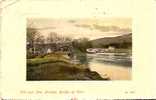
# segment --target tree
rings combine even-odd
[[[35,40],[36,43],[39,44],[44,44],[45,43],[45,39],[44,36],[43,36],[39,34],[38,34]]]
[[[32,47],[32,53],[35,54],[35,48],[36,50],[35,45],[38,43],[44,43],[44,37],[40,35],[38,31],[34,28],[29,28],[28,26],[27,31],[27,42],[29,45],[31,49]]]
[[[73,40],[71,38],[63,36],[61,36],[58,34],[54,32],[53,32],[49,33],[49,34],[47,38],[47,42],[50,43],[54,43],[61,42],[59,43],[71,42]]]
[[[53,32],[49,33],[49,34],[47,38],[47,42],[49,43],[53,43],[57,41],[58,40],[58,36],[57,33]]]
[[[73,40],[73,44],[72,42],[74,48],[75,48],[81,51],[82,52],[86,52],[86,51],[87,48],[91,48],[92,46],[92,45],[88,38],[79,38],[81,39],[77,39]]]
[[[27,28],[27,42],[29,42],[29,44],[33,44],[34,43],[37,32],[34,28]]]

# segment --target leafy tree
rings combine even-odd
[[[73,47],[81,51],[82,52],[86,52],[87,47],[88,48],[91,48],[92,46],[92,45],[88,38],[79,38],[81,39],[77,39],[73,40]]]
[[[61,42],[62,43],[67,42],[71,42],[73,40],[71,38],[63,36],[61,36],[58,34],[54,32],[53,32],[49,33],[49,34],[47,38],[48,43],[54,43]]]
[[[31,49],[32,47],[32,53],[35,54],[35,49],[36,49],[35,45],[38,44],[43,44],[44,42],[44,37],[40,35],[40,33],[34,28],[27,28],[27,42],[29,45]]]
[[[47,42],[50,43],[56,42],[58,40],[58,36],[57,33],[53,32],[49,33],[49,34],[47,38]]]

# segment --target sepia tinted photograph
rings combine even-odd
[[[26,58],[27,58],[26,63],[26,81],[44,81],[67,80],[65,81],[72,80],[87,80],[89,81],[94,80],[98,81],[98,80],[102,81],[121,80],[131,80],[132,76],[132,18],[116,18],[110,17],[112,18],[97,18],[65,19],[41,18],[27,18],[26,39],[26,53],[27,51]]]

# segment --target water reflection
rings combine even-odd
[[[94,62],[102,64],[108,64],[119,65],[125,67],[131,67],[132,65],[132,60],[131,55],[130,55],[126,53],[101,53],[89,54],[84,53],[80,54],[75,55],[74,59],[73,57],[73,61],[74,61],[78,63],[84,64],[88,64],[92,62]]]
[[[132,59],[131,55],[130,55],[127,53],[101,53],[87,54],[83,53],[85,54],[80,54],[76,55],[75,60],[77,63],[86,64],[90,69],[99,73],[102,77],[105,76],[106,73],[111,79],[116,80],[120,80],[120,79],[122,80],[131,79],[131,73]]]
[[[125,67],[131,67],[132,65],[132,59],[130,55],[125,53],[98,53],[94,54],[87,54],[87,62],[94,62],[104,64],[102,63],[106,64],[119,65]]]

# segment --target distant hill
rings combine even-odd
[[[131,47],[132,45],[132,33],[130,33],[125,35],[113,37],[107,37],[93,40],[89,41],[91,42],[93,47],[105,47],[111,45],[111,46],[124,47],[126,44],[126,47]]]

